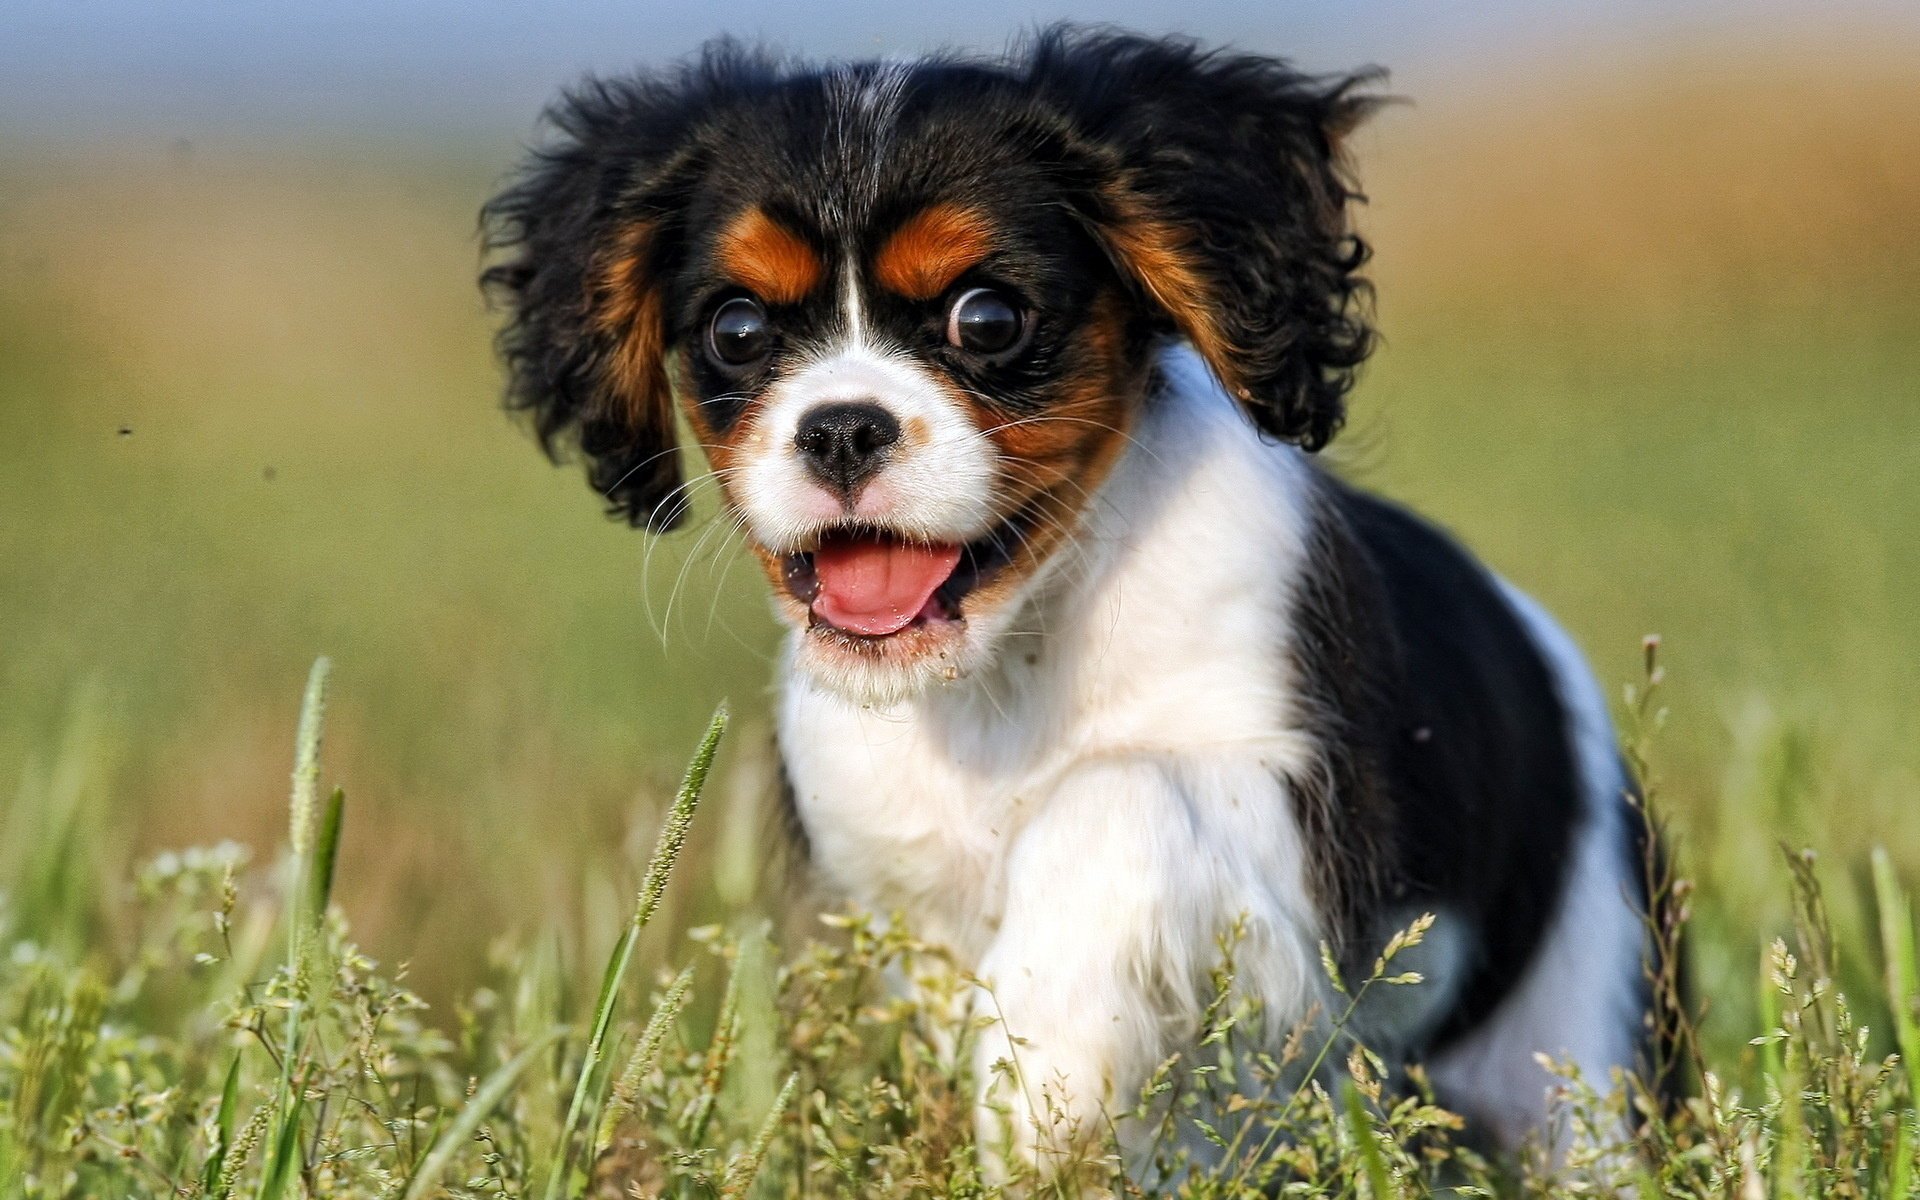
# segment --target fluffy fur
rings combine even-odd
[[[675,412],[697,436],[789,622],[778,735],[792,803],[814,871],[835,890],[882,913],[899,911],[989,985],[981,1006],[1002,1017],[980,1046],[981,1116],[1039,1161],[1074,1151],[1169,1052],[1190,1047],[1221,933],[1244,919],[1238,981],[1279,1032],[1328,1011],[1320,944],[1351,966],[1369,963],[1387,934],[1424,911],[1440,919],[1420,958],[1429,981],[1359,1014],[1369,1044],[1400,1062],[1428,1061],[1450,1100],[1511,1145],[1546,1122],[1548,1085],[1534,1054],[1570,1056],[1596,1084],[1634,1063],[1642,1028],[1639,825],[1599,693],[1564,632],[1430,525],[1338,482],[1309,457],[1339,429],[1352,376],[1371,344],[1340,141],[1371,107],[1367,74],[1315,79],[1273,59],[1205,52],[1187,43],[1058,29],[1003,58],[805,67],[719,42],[689,66],[581,86],[549,113],[554,136],[486,213],[513,408],[526,412],[549,452],[577,451],[615,514],[660,531],[686,512]],[[986,1069],[1003,1054],[1018,1059],[1020,1084]]]

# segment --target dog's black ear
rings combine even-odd
[[[496,343],[508,369],[507,406],[528,415],[544,449],[557,460],[573,448],[586,460],[589,481],[608,503],[610,513],[657,532],[673,528],[685,514],[669,368],[668,282],[680,259],[687,200],[702,170],[701,130],[716,108],[776,69],[766,58],[721,41],[688,66],[653,75],[588,82],[566,94],[546,112],[547,144],[532,152],[514,180],[481,211],[483,240],[492,261],[481,276],[483,289],[508,313]]]
[[[1123,273],[1172,329],[1187,338],[1263,431],[1313,450],[1322,447],[1341,425],[1354,371],[1371,350],[1367,284],[1357,274],[1369,250],[1349,225],[1349,204],[1358,198],[1344,171],[1340,143],[1381,101],[1362,90],[1382,77],[1378,70],[1327,79],[1304,75],[1276,58],[1204,52],[1183,40],[1055,28],[1036,40],[1027,64],[1037,93],[1053,101],[1072,129],[1070,155],[1084,166],[1084,217]]]

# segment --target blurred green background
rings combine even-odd
[[[500,410],[488,319],[475,288],[474,213],[518,152],[517,125],[473,130],[62,133],[38,126],[0,138],[0,888],[19,897],[29,850],[66,838],[73,887],[126,878],[120,864],[163,847],[237,839],[267,858],[280,835],[297,693],[316,653],[337,664],[326,763],[352,800],[337,896],[375,956],[406,961],[427,995],[444,999],[479,979],[490,943],[549,927],[610,942],[666,790],[715,702],[729,696],[743,719],[725,755],[723,802],[703,817],[693,859],[706,902],[744,897],[756,878],[773,627],[756,571],[720,554],[706,524],[657,543],[602,519],[576,471],[550,468]],[[1783,917],[1777,843],[1814,844],[1831,861],[1838,919],[1859,926],[1855,878],[1874,843],[1920,874],[1920,52],[1920,38],[1731,29],[1584,55],[1511,52],[1415,73],[1414,105],[1390,108],[1356,138],[1384,343],[1353,398],[1353,422],[1332,455],[1351,476],[1435,515],[1564,618],[1614,689],[1638,677],[1642,635],[1661,634],[1672,718],[1656,749],[1685,872],[1700,881],[1696,950],[1702,987],[1731,1018],[1751,1001],[1757,948]],[[115,936],[104,897],[75,937]],[[16,936],[54,936],[18,911]]]

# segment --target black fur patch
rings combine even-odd
[[[1299,780],[1302,810],[1324,903],[1351,959],[1371,958],[1387,912],[1433,910],[1466,925],[1475,952],[1453,1008],[1428,1050],[1439,1048],[1484,1020],[1519,980],[1543,937],[1565,881],[1583,797],[1567,720],[1549,668],[1493,578],[1446,535],[1402,509],[1325,477],[1325,498],[1299,609],[1299,663],[1306,693],[1316,701],[1312,729],[1326,744],[1323,784]]]

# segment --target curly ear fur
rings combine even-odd
[[[552,143],[532,152],[513,182],[481,210],[483,242],[496,261],[481,274],[482,288],[509,313],[496,342],[509,371],[506,406],[528,415],[542,446],[557,461],[573,448],[586,460],[589,482],[607,501],[610,514],[655,531],[671,530],[686,513],[667,360],[671,345],[666,289],[681,250],[685,204],[704,158],[697,141],[702,121],[720,102],[771,76],[773,63],[732,43],[717,42],[685,68],[619,80],[589,80],[546,110]]]
[[[1056,28],[1041,35],[1028,58],[1031,83],[1064,111],[1090,167],[1086,219],[1117,265],[1177,332],[1189,339],[1262,430],[1315,451],[1343,424],[1346,394],[1374,339],[1364,315],[1368,286],[1357,274],[1370,252],[1348,223],[1348,204],[1358,197],[1343,172],[1340,140],[1382,102],[1358,91],[1384,77],[1378,70],[1331,78],[1308,77],[1276,58],[1203,51],[1188,41]]]

